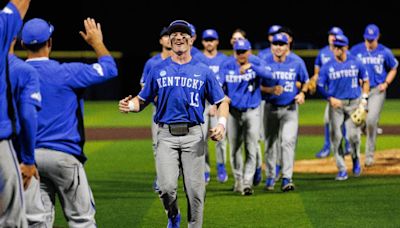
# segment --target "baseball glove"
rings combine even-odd
[[[308,90],[311,95],[315,94],[316,92],[316,85],[317,87],[316,82],[316,80],[313,76],[308,83]]]
[[[353,111],[351,115],[351,119],[356,126],[360,126],[364,124],[366,120],[367,114],[367,110],[363,107],[365,106],[360,105],[357,109]]]

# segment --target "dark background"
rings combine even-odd
[[[118,59],[119,78],[101,85],[94,86],[87,91],[87,98],[92,100],[107,99],[119,99],[129,94],[136,94],[139,90],[139,80],[145,61],[150,57],[150,53],[159,50],[158,36],[161,28],[176,19],[184,19],[195,25],[198,37],[194,45],[201,49],[201,33],[204,29],[213,28],[219,32],[220,38],[220,49],[230,49],[229,39],[233,30],[237,28],[243,28],[255,48],[266,44],[267,30],[273,23],[287,26],[294,31],[295,48],[321,48],[327,44],[327,31],[333,26],[341,27],[350,40],[350,46],[362,41],[362,36],[365,26],[370,23],[375,23],[380,27],[382,35],[380,42],[391,48],[399,47],[400,29],[397,16],[400,12],[395,1],[335,1],[331,0],[323,1],[212,1],[142,1],[116,0],[112,1],[96,0],[71,0],[67,1],[47,0],[31,0],[31,6],[26,16],[25,21],[35,17],[40,17],[52,23],[56,27],[53,36],[53,50],[90,50],[89,46],[83,41],[78,32],[83,29],[83,18],[92,17],[101,23],[105,42],[110,51],[119,51],[123,53],[123,58]],[[314,57],[304,58],[311,76],[313,71]],[[399,81],[396,77],[395,84],[391,86],[388,97],[397,97],[396,89]],[[95,61],[79,59],[79,61]],[[7,1],[2,0],[2,6]]]

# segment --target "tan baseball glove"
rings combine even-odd
[[[367,110],[363,107],[365,106],[360,105],[357,109],[352,112],[351,117],[351,118],[353,122],[356,126],[360,126],[364,124],[366,120],[367,114]]]

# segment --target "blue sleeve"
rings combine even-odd
[[[257,76],[259,76],[263,79],[272,79],[272,73],[270,69],[264,64],[261,64],[257,66],[257,65],[252,64],[251,68],[256,72]]]
[[[330,96],[326,90],[327,78],[325,72],[326,67],[323,67],[319,73],[317,85],[317,91],[321,94],[324,99],[328,99]],[[326,66],[325,64],[324,66]]]
[[[9,2],[3,9],[0,13],[0,38],[1,56],[3,56],[7,54],[12,40],[16,35],[20,29],[22,25],[22,20],[18,10],[13,3]]]
[[[149,102],[152,102],[157,95],[158,91],[158,86],[156,80],[153,79],[154,72],[155,72],[154,68],[153,68],[148,75],[145,81],[143,89],[140,91],[138,95],[141,100]]]
[[[361,61],[357,60],[359,71],[358,79],[362,79],[360,80],[365,81],[369,80],[369,77],[367,69],[363,63]]]
[[[302,61],[298,66],[298,72],[299,72],[298,76],[298,80],[303,83],[307,83],[309,81],[309,77],[308,72],[305,65],[304,61]]]
[[[21,159],[24,164],[31,165],[35,163],[35,159],[34,152],[36,140],[37,124],[37,109],[34,104],[28,103],[20,103],[18,109],[18,114],[20,122],[21,128],[20,133],[18,137],[18,141],[20,148],[20,155]]]
[[[396,58],[395,58],[393,54],[389,49],[385,49],[385,67],[389,68],[387,70],[389,71],[394,68],[397,68],[398,66],[398,62]]]
[[[28,103],[32,104],[33,105],[39,109],[41,108],[41,96],[39,82],[39,76],[36,70],[32,67],[31,70],[25,70],[24,72],[25,76],[24,79],[27,79],[26,80],[21,87],[21,92],[19,96],[19,102]]]
[[[144,84],[149,73],[151,69],[150,59],[146,61],[143,72],[141,77],[140,82],[143,85]]]
[[[319,53],[316,58],[315,61],[314,65],[319,67],[319,69],[322,65],[321,57],[321,53]]]
[[[93,64],[75,63],[67,63],[62,66],[67,70],[69,74],[69,78],[68,82],[71,87],[76,88],[85,88],[92,85],[104,82],[108,80],[117,76],[118,72],[116,64],[114,58],[111,56],[103,56],[99,58],[98,62]]]
[[[217,104],[221,102],[224,99],[225,95],[223,90],[218,81],[210,70],[210,72],[207,76],[206,86],[206,90],[208,94],[205,95],[207,95],[207,99],[210,103],[211,104]]]

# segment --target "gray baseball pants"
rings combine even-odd
[[[342,101],[342,108],[334,108],[330,105],[329,107],[330,131],[331,149],[334,153],[335,158],[337,167],[339,171],[346,171],[346,168],[343,151],[339,149],[341,141],[343,137],[342,132],[342,125],[345,124],[347,137],[351,146],[351,154],[353,159],[357,159],[360,158],[361,131],[359,127],[355,126],[350,117],[352,112],[359,107],[360,99],[347,99]]]
[[[59,151],[41,148],[35,150],[36,156],[37,167],[39,171],[41,191],[42,198],[45,210],[44,215],[46,218],[47,227],[52,227],[54,222],[55,210],[55,203],[56,195],[58,195],[65,216],[69,226],[74,228],[83,227],[96,227],[95,216],[95,205],[91,189],[90,189],[84,168],[82,163],[70,154]]]
[[[230,146],[230,158],[232,170],[235,180],[235,182],[242,183],[243,188],[250,187],[252,186],[256,165],[257,144],[259,144],[260,112],[259,107],[252,109],[247,109],[247,111],[240,111],[234,108],[230,108],[230,114],[228,120],[228,139]],[[242,145],[244,141],[245,157],[246,155],[245,162],[243,162],[242,151]]]
[[[21,176],[17,157],[12,144],[11,140],[2,139],[0,142],[0,227],[14,227],[23,228],[27,227],[27,221],[25,213],[25,203],[23,197],[22,177]]]
[[[160,190],[160,197],[168,217],[173,217],[179,213],[179,209],[177,199],[177,195],[178,179],[181,168],[184,187],[188,202],[188,221],[189,227],[202,227],[205,195],[205,190],[204,169],[205,165],[203,133],[200,124],[189,128],[189,133],[184,136],[173,136],[169,131],[168,125],[164,124],[163,126],[159,126],[156,159],[157,176]]]
[[[293,173],[295,153],[298,130],[298,105],[294,104],[280,107],[267,103],[265,106],[265,135],[266,139],[265,142],[265,154],[267,167],[266,174],[267,178],[275,178],[275,170],[276,164],[279,164],[281,158],[282,166],[282,178],[292,179]]]
[[[381,111],[382,111],[386,95],[386,92],[380,92],[378,88],[379,87],[375,87],[370,90],[368,101],[368,112],[366,122],[366,126],[367,132],[365,152],[367,162],[373,162],[374,158],[374,153],[376,146],[377,129]]]

